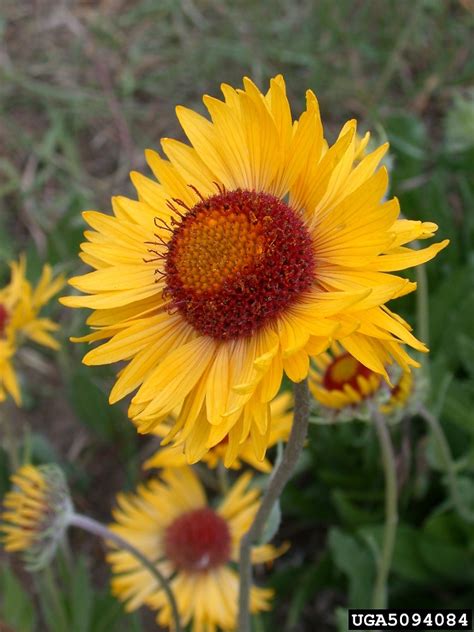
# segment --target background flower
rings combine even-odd
[[[64,278],[60,275],[53,279],[52,268],[47,264],[43,267],[41,275],[35,288],[26,278],[26,259],[22,256],[19,261],[11,263],[11,278],[10,283],[0,290],[0,402],[5,399],[8,392],[19,406],[21,402],[21,396],[19,387],[12,363],[15,354],[25,341],[29,340],[53,349],[58,349],[59,345],[50,334],[58,329],[58,325],[48,318],[40,317],[40,311],[64,285]]]
[[[214,510],[207,502],[203,487],[191,468],[163,470],[160,477],[138,487],[136,494],[119,494],[111,530],[130,542],[150,559],[155,561],[163,575],[171,579],[171,584],[184,625],[191,623],[194,632],[205,629],[233,630],[237,621],[238,575],[231,564],[238,562],[240,540],[247,531],[258,508],[258,489],[248,489],[251,479],[250,473],[243,474]],[[112,592],[132,610],[144,604],[158,611],[157,621],[168,628],[172,621],[169,604],[164,593],[128,552],[112,550],[108,557],[113,573]],[[254,586],[251,590],[251,608],[253,613],[269,609],[272,591]],[[280,553],[269,544],[253,548],[252,558],[255,564],[273,560]]]
[[[64,536],[73,509],[66,481],[60,468],[53,464],[40,466],[24,465],[11,477],[13,488],[5,496],[3,503],[5,510],[1,515],[0,532],[2,543],[7,552],[22,552],[27,567],[31,570],[38,570],[45,567],[51,560]]]
[[[378,374],[373,372],[337,344],[333,343],[330,350],[313,359],[309,382],[311,392],[316,402],[316,414],[326,421],[350,421],[355,418],[371,420],[372,416],[371,408],[375,407],[392,421],[397,421],[404,415],[413,414],[422,403],[426,382],[421,369],[416,369],[410,372],[394,365],[388,368],[390,379],[390,385]]]

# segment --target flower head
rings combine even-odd
[[[4,548],[9,552],[22,551],[26,564],[30,570],[37,570],[45,566],[53,557],[57,547],[63,536],[72,512],[72,505],[66,481],[62,471],[54,464],[40,466],[24,465],[11,477],[13,488],[6,494],[3,502],[5,510],[1,515],[0,532]]]
[[[248,473],[240,477],[233,487],[216,508],[208,504],[201,483],[190,468],[162,470],[161,479],[153,479],[138,488],[136,493],[119,495],[111,529],[132,544],[156,564],[163,575],[169,578],[183,624],[187,625],[192,621],[192,630],[232,630],[236,627],[239,578],[231,564],[238,562],[240,540],[250,526],[259,505],[257,489],[248,489],[251,477]],[[112,592],[126,604],[127,610],[133,610],[145,604],[158,612],[157,622],[163,626],[171,626],[172,621],[170,608],[164,593],[146,570],[126,551],[113,549],[107,556],[113,571]],[[272,591],[253,586],[251,590],[251,612],[268,610]],[[280,553],[269,544],[253,548],[252,561],[258,563],[272,560]]]
[[[268,449],[280,442],[287,441],[291,430],[293,415],[290,409],[292,402],[292,395],[288,392],[284,392],[276,397],[270,404],[270,433],[268,441]],[[187,463],[182,444],[163,446],[149,459],[144,464],[144,468],[183,467]],[[269,473],[272,468],[271,462],[266,458],[262,460],[257,459],[251,442],[248,438],[238,446],[238,452],[236,457],[232,456],[232,460],[228,465],[233,469],[241,469],[243,462],[263,472]],[[225,436],[222,441],[211,449],[204,455],[202,460],[212,469],[216,468],[220,462],[228,464],[229,442]],[[169,433],[169,424],[162,423],[154,430],[154,434],[164,437]]]
[[[421,401],[424,388],[424,381],[420,371],[410,372],[395,365],[389,366],[390,385],[378,374],[374,373],[336,343],[333,343],[330,350],[313,359],[309,383],[311,392],[319,406],[320,417],[330,421],[350,421],[355,418],[371,420],[370,407],[374,405],[392,421],[398,421],[404,413],[415,412]]]
[[[28,339],[44,346],[54,349],[58,349],[58,343],[50,334],[58,329],[58,325],[48,318],[43,318],[39,316],[41,309],[64,285],[64,279],[61,275],[54,279],[50,265],[45,265],[37,285],[34,288],[26,278],[26,259],[22,256],[18,262],[11,262],[11,279],[9,284],[0,290],[0,402],[6,398],[8,392],[18,405],[22,402],[17,379],[12,364],[15,354],[24,341]]]
[[[138,201],[120,197],[113,199],[113,216],[88,211],[83,216],[93,230],[88,232],[80,257],[96,270],[69,282],[86,295],[62,298],[64,305],[94,309],[87,323],[95,330],[82,341],[108,341],[86,354],[84,363],[94,365],[126,361],[109,396],[112,403],[137,390],[128,411],[141,433],[151,432],[172,413],[179,410],[167,439],[183,444],[188,462],[194,462],[228,436],[230,463],[238,448],[249,436],[258,459],[263,460],[271,431],[269,404],[278,392],[284,371],[293,382],[303,380],[309,372],[309,358],[318,355],[335,339],[370,371],[387,377],[387,367],[395,361],[405,369],[417,364],[405,351],[406,344],[422,352],[427,350],[410,332],[408,325],[386,307],[386,302],[415,290],[415,284],[391,273],[426,262],[447,245],[447,241],[414,251],[405,244],[432,236],[438,227],[432,223],[399,219],[398,200],[384,200],[388,179],[386,167],[377,168],[387,149],[386,144],[362,157],[357,141],[355,120],[347,123],[331,148],[325,140],[316,96],[308,90],[305,110],[297,121],[293,121],[282,76],[273,78],[265,95],[246,77],[242,91],[223,84],[224,101],[204,96],[211,120],[181,106],[176,112],[190,144],[163,138],[162,147],[167,159],[152,151],[146,151],[147,160],[158,182],[133,172],[132,179],[138,193]]]

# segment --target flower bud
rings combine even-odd
[[[53,557],[60,542],[67,528],[73,509],[68,487],[62,470],[54,464],[37,466],[24,465],[10,478],[14,487],[5,495],[4,502],[5,511],[2,513],[0,527],[1,540],[6,551],[11,552],[21,551],[28,570],[39,570],[48,564]]]

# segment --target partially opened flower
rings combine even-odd
[[[268,449],[278,443],[287,441],[290,433],[293,419],[293,414],[291,409],[292,397],[290,393],[286,391],[275,398],[270,404],[270,433],[268,441]],[[162,447],[149,459],[144,464],[144,468],[182,467],[188,463],[181,443]],[[251,440],[248,438],[238,446],[238,451],[235,459],[229,463],[229,467],[233,469],[240,469],[245,462],[258,470],[268,473],[272,470],[272,463],[266,458],[259,460],[256,456]],[[212,448],[204,455],[202,460],[211,468],[216,468],[219,463],[228,463],[229,442],[226,436],[221,442]],[[160,437],[164,437],[168,434],[170,426],[162,422],[153,432]]]
[[[114,512],[115,522],[110,529],[128,541],[154,562],[165,577],[169,578],[183,625],[192,624],[192,632],[223,630],[234,630],[236,626],[239,583],[239,576],[232,566],[238,562],[240,540],[249,528],[259,506],[257,489],[248,489],[251,478],[250,474],[243,474],[215,509],[207,501],[201,483],[189,467],[164,470],[160,479],[153,479],[138,488],[136,493],[120,494],[117,499],[118,506]],[[172,627],[171,610],[165,594],[159,585],[131,554],[125,551],[113,549],[107,557],[113,571],[112,592],[125,603],[126,609],[131,611],[145,604],[158,612],[157,621],[161,626]],[[254,586],[251,590],[251,609],[253,613],[269,609],[272,591]],[[273,560],[280,553],[269,544],[253,548],[252,562],[259,563]]]
[[[388,369],[391,380],[390,385],[378,374],[370,370],[345,350],[338,343],[333,343],[330,350],[321,354],[312,360],[309,384],[311,392],[318,404],[318,413],[323,421],[351,421],[355,418],[371,420],[371,408],[375,406],[378,410],[386,415],[389,421],[398,421],[402,415],[416,411],[422,400],[425,385],[422,373],[417,369],[411,372],[393,364]]]
[[[22,552],[27,567],[32,571],[45,567],[54,555],[67,527],[73,509],[66,481],[62,471],[56,466],[51,464],[36,467],[32,465],[23,465],[11,478],[13,488],[5,495],[3,503],[5,510],[1,515],[0,532],[1,540],[6,551],[11,552]]]
[[[0,290],[0,401],[4,401],[8,392],[19,406],[21,402],[20,390],[13,366],[13,359],[20,346],[27,340],[33,341],[41,345],[54,349],[58,349],[58,343],[50,334],[58,329],[58,325],[48,318],[40,318],[40,311],[49,301],[64,285],[64,278],[60,276],[53,278],[51,267],[47,265],[43,266],[42,274],[35,288],[26,278],[26,259],[22,256],[18,262],[11,262],[11,279],[9,284]]]
[[[348,122],[331,148],[324,138],[316,96],[308,90],[305,110],[297,121],[293,121],[282,77],[275,77],[265,95],[247,78],[242,91],[223,84],[224,101],[204,96],[211,120],[180,106],[176,112],[191,145],[165,138],[161,143],[167,159],[150,150],[145,155],[158,182],[133,172],[132,179],[138,193],[138,201],[120,197],[113,199],[113,216],[90,211],[83,216],[93,230],[87,232],[80,257],[96,270],[69,282],[86,295],[63,298],[64,305],[93,308],[88,324],[95,330],[82,340],[106,342],[86,355],[83,362],[96,365],[126,361],[111,392],[112,403],[137,390],[129,412],[142,433],[150,432],[178,407],[179,412],[168,438],[183,443],[188,462],[194,462],[228,436],[231,461],[249,435],[258,459],[263,459],[270,435],[269,403],[278,392],[284,371],[292,381],[300,381],[308,375],[309,358],[323,352],[334,337],[369,370],[387,377],[387,366],[395,361],[406,369],[417,363],[406,354],[405,345],[427,350],[411,333],[407,324],[386,308],[384,303],[414,290],[416,284],[390,273],[426,262],[446,246],[447,241],[414,251],[404,245],[410,241],[431,237],[438,227],[430,222],[399,220],[398,200],[385,201],[387,170],[378,166],[387,148],[385,144],[356,162],[356,121]]]

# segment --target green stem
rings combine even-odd
[[[4,437],[2,443],[8,455],[11,469],[12,471],[16,471],[20,466],[20,461],[18,453],[17,444],[8,413],[5,406],[0,405],[0,429]]]
[[[171,609],[174,621],[174,632],[183,632],[180,620],[179,612],[173,592],[168,581],[153,563],[129,542],[110,530],[99,522],[86,516],[78,514],[73,514],[70,520],[69,524],[75,526],[95,535],[102,538],[105,542],[109,541],[114,543],[120,548],[127,551],[132,555],[147,569],[164,591],[168,599]]]
[[[250,613],[250,592],[252,581],[251,550],[252,545],[258,543],[262,536],[266,524],[273,507],[291,476],[298,461],[304,446],[309,422],[310,404],[310,398],[307,380],[294,384],[294,394],[295,398],[294,411],[294,418],[289,439],[280,463],[273,471],[259,508],[250,529],[241,540],[240,549],[240,562],[239,623],[238,632],[250,632],[251,628]]]
[[[45,618],[48,622],[52,617],[59,625],[59,629],[68,629],[68,624],[67,617],[62,603],[61,596],[53,571],[52,566],[48,564],[39,575],[39,589],[41,606],[43,610]]]
[[[393,556],[398,521],[397,500],[398,492],[397,488],[396,465],[390,434],[384,417],[375,407],[372,412],[380,446],[385,478],[385,520],[382,549],[377,565],[377,572],[372,599],[372,608],[387,608],[387,583]]]
[[[223,495],[227,494],[230,488],[229,481],[228,472],[223,462],[219,461],[217,468],[217,476],[220,490]]]
[[[474,513],[469,510],[464,504],[459,493],[456,474],[453,459],[449,445],[439,420],[429,411],[423,406],[419,412],[420,416],[427,422],[434,436],[438,446],[448,480],[448,483],[451,495],[451,499],[456,510],[463,519],[470,523],[474,523]]]

